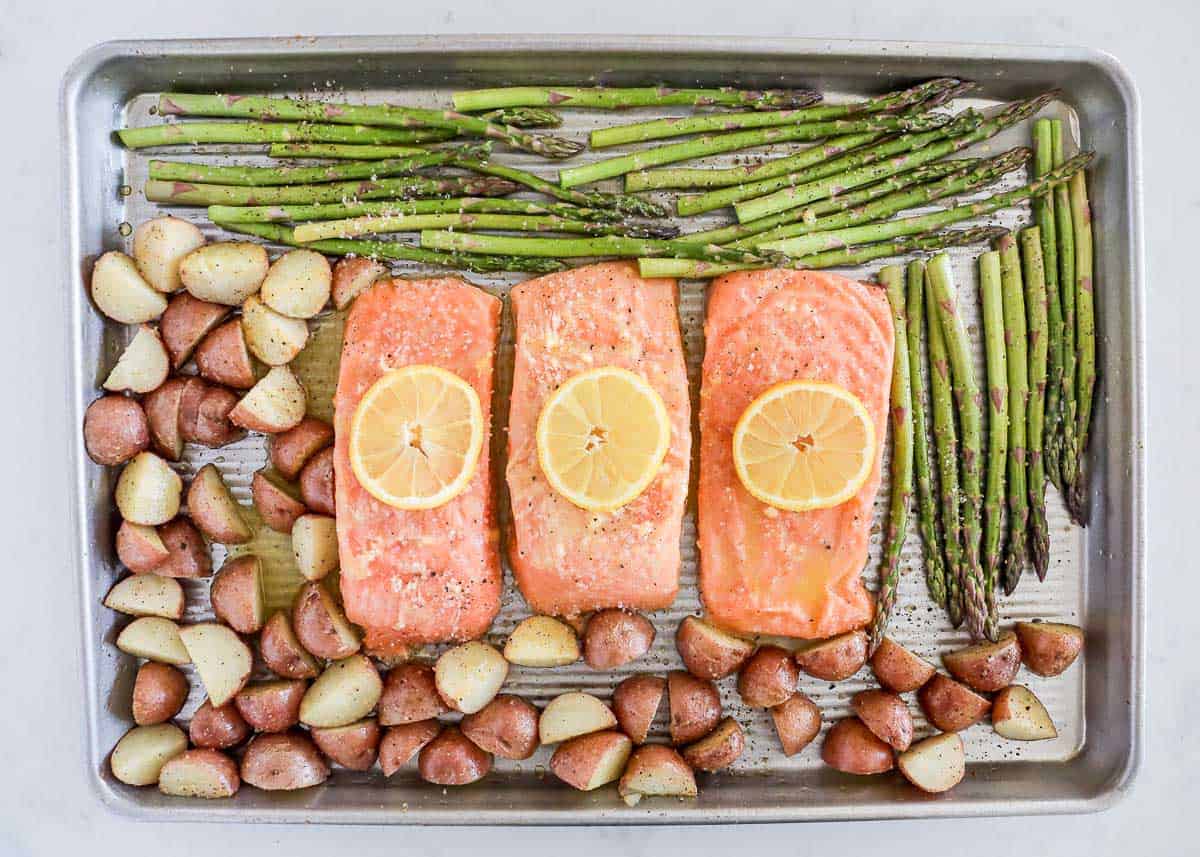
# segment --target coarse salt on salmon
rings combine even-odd
[[[698,495],[698,528],[701,593],[709,617],[731,631],[812,639],[828,637],[867,624],[874,608],[860,576],[867,559],[874,500],[878,490],[894,347],[891,315],[884,290],[835,275],[812,271],[766,270],[736,273],[717,279],[709,289],[700,409],[701,450]],[[746,492],[735,472],[731,437],[740,415],[755,398],[775,384],[792,380],[813,380],[837,384],[857,396],[867,408],[876,431],[877,452],[874,469],[855,497],[829,509],[790,512],[766,505]]]
[[[370,386],[389,370],[416,364],[434,365],[454,373],[470,383],[479,395],[485,428],[490,426],[494,362],[501,306],[500,300],[461,280],[447,278],[419,281],[396,279],[378,282],[355,300],[346,320],[335,405],[335,473],[337,526],[341,564],[340,587],[348,618],[366,630],[366,648],[382,655],[402,654],[410,644],[474,639],[486,631],[498,611],[502,577],[493,507],[487,435],[474,477],[463,492],[439,508],[403,511],[380,502],[358,483],[349,460],[350,426],[359,401]]]
[[[516,351],[509,423],[509,459],[506,473],[514,519],[509,557],[518,585],[531,608],[539,613],[569,616],[604,607],[655,609],[671,604],[678,588],[681,525],[688,484],[691,441],[688,385],[678,317],[676,281],[667,279],[643,280],[632,263],[601,263],[530,280],[512,289],[511,298],[516,327]],[[535,434],[543,403],[558,386],[580,372],[604,366],[616,366],[641,375],[662,397],[671,421],[671,442],[659,474],[641,495],[613,513],[590,512],[573,505],[550,486],[539,466]]]

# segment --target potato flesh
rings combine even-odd
[[[359,653],[330,664],[308,689],[301,704],[300,720],[308,726],[327,728],[346,726],[363,718],[374,709],[382,693],[382,682],[376,669],[369,659]]]
[[[116,641],[117,648],[128,654],[171,665],[183,665],[191,662],[189,654],[181,639],[178,626],[171,620],[159,617],[148,616],[136,619],[122,630]]]
[[[250,650],[230,628],[214,623],[202,623],[181,629],[180,636],[214,706],[221,706],[234,697],[244,686],[251,672],[252,662]]]
[[[529,667],[551,667],[568,665],[579,659],[580,649],[575,633],[569,626],[552,617],[546,616],[532,616],[522,621],[514,630],[504,647],[504,658],[511,663]]]
[[[214,303],[236,306],[258,291],[267,273],[269,263],[265,248],[251,242],[220,242],[199,247],[181,260],[179,270],[182,285],[195,297]]]
[[[216,799],[231,797],[238,790],[240,783],[236,763],[217,750],[199,749],[188,751],[169,760],[160,771],[158,782],[160,793],[170,796]]]
[[[147,282],[139,272],[133,259],[120,252],[111,251],[102,255],[95,264],[92,271],[91,288],[92,297],[100,311],[110,319],[127,324],[141,324],[158,318],[166,310],[167,300]]]
[[[1057,737],[1057,730],[1043,703],[1028,689],[1019,685],[1013,685],[998,694],[993,703],[992,713],[993,727],[997,734],[1012,740],[1031,741],[1051,739]]]
[[[309,333],[307,323],[301,319],[291,318],[276,311],[252,295],[243,302],[242,326],[247,347],[255,357],[270,366],[280,366],[289,363],[307,344]]]
[[[336,524],[334,518],[322,515],[306,514],[297,519],[291,531],[294,557],[301,574],[309,581],[319,580],[338,567],[339,562]]]
[[[323,309],[330,297],[332,277],[331,267],[325,256],[313,250],[297,249],[284,254],[272,264],[262,285],[261,296],[263,302],[279,313],[292,318],[305,319],[315,316]]]
[[[123,352],[103,384],[104,389],[112,391],[129,391],[137,393],[148,393],[159,387],[166,379],[169,372],[170,362],[166,349],[156,330],[143,324]]]
[[[147,282],[159,292],[170,293],[178,291],[183,287],[179,273],[179,265],[183,258],[206,243],[200,228],[189,222],[172,216],[164,216],[144,222],[135,229],[132,243],[133,257],[139,271]]]
[[[182,616],[185,604],[183,590],[177,580],[152,574],[135,574],[120,581],[110,590],[104,601],[105,607],[133,616],[155,616],[177,621]]]
[[[132,459],[119,476],[115,491],[116,504],[123,518],[136,524],[153,526],[167,523],[179,513],[182,480],[163,459],[149,452],[142,452]]]
[[[165,723],[148,726],[135,726],[119,740],[110,757],[110,765],[114,776],[120,781],[129,785],[138,786],[150,785],[156,782],[163,767],[168,761],[187,750],[187,739],[182,730],[172,724]]]
[[[901,772],[912,784],[929,793],[941,793],[949,790],[959,783],[965,775],[965,754],[962,740],[958,733],[944,733],[919,741],[898,757],[898,766]]]
[[[609,707],[595,696],[580,692],[568,692],[552,699],[543,711],[539,719],[539,735],[541,743],[548,744],[562,742],[581,735],[613,728],[617,725],[617,719]]]
[[[471,641],[449,650],[440,657],[435,666],[435,679],[438,692],[447,703],[465,715],[479,711],[493,699],[499,691],[508,673],[508,663],[499,652],[489,645],[480,641]]]
[[[274,367],[247,393],[229,415],[232,422],[244,428],[265,433],[276,433],[288,430],[296,425],[303,419],[307,402],[304,388],[287,367]]]

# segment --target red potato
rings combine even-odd
[[[244,555],[227,561],[213,578],[210,588],[210,600],[216,617],[241,634],[255,633],[262,629],[265,618],[265,597],[263,586],[261,559],[252,555]]]
[[[128,654],[157,662],[175,665],[183,665],[190,662],[189,654],[180,637],[179,625],[164,617],[146,616],[135,619],[119,633],[115,643],[119,650]]]
[[[384,775],[389,777],[412,759],[418,752],[438,735],[442,728],[438,721],[432,719],[416,722],[389,727],[385,732],[380,743],[378,755],[380,766]]]
[[[193,354],[200,375],[211,382],[235,389],[244,390],[253,387],[256,381],[255,365],[246,343],[241,323],[237,318],[225,322],[207,334]]]
[[[287,431],[274,436],[270,444],[270,461],[274,468],[287,480],[294,480],[311,457],[318,452],[333,444],[334,434],[332,426],[328,423],[314,417],[305,417],[299,424]]]
[[[206,463],[196,474],[187,490],[187,503],[189,515],[200,531],[212,541],[223,544],[243,544],[253,538],[253,531],[243,517],[240,505],[234,498],[215,465]]]
[[[481,749],[505,759],[523,760],[532,756],[539,744],[538,709],[530,703],[517,696],[509,694],[500,694],[477,712],[463,716],[460,726],[463,734]]]
[[[361,645],[360,636],[346,618],[341,608],[323,585],[318,582],[310,582],[298,590],[292,613],[292,621],[296,636],[302,646],[315,656],[328,659],[340,659],[358,651]]]
[[[434,670],[432,666],[421,663],[404,663],[396,666],[387,673],[378,711],[380,723],[386,726],[406,724],[435,718],[451,710],[437,692]]]
[[[965,777],[965,750],[961,737],[956,733],[941,733],[918,742],[898,757],[898,767],[906,779],[921,790],[933,794],[946,792],[958,784]]]
[[[648,652],[655,638],[655,629],[651,622],[642,615],[615,609],[607,609],[596,612],[588,622],[584,635],[583,658],[592,669],[612,669],[638,659]]]
[[[593,695],[580,692],[567,692],[552,699],[543,710],[539,718],[539,739],[542,744],[558,743],[581,735],[610,729],[617,725],[616,717],[606,704]]]
[[[299,723],[300,704],[307,689],[307,683],[302,680],[272,680],[246,685],[234,698],[234,702],[243,719],[257,732],[264,733],[284,732]]]
[[[259,289],[267,273],[269,261],[265,247],[251,242],[220,242],[201,246],[180,259],[179,272],[181,283],[194,296],[204,300],[232,306],[236,306]]]
[[[306,580],[319,580],[339,567],[339,550],[335,519],[329,516],[310,514],[304,514],[295,521],[291,533],[292,549],[297,568]]]
[[[229,627],[215,623],[200,623],[180,628],[179,635],[210,699],[218,706],[233,698],[245,686],[252,669],[252,655],[248,646]]]
[[[670,717],[669,726],[672,743],[677,745],[689,743],[702,737],[714,729],[720,720],[722,711],[720,697],[716,687],[711,681],[698,679],[684,671],[671,671],[667,678],[667,689]]]
[[[93,401],[86,409],[83,426],[85,448],[89,457],[96,463],[103,466],[115,466],[124,463],[150,447],[150,429],[146,414],[136,400],[123,396],[109,394]]]
[[[1084,642],[1083,631],[1078,626],[1062,623],[1038,622],[1020,622],[1015,625],[1015,632],[1020,643],[1026,667],[1039,676],[1051,677],[1061,674],[1075,661],[1082,650]]]
[[[854,713],[871,732],[896,750],[902,752],[909,748],[913,736],[913,723],[911,713],[902,699],[897,695],[888,691],[875,689],[858,692],[851,700],[851,707]]]
[[[185,598],[181,585],[174,579],[148,573],[130,575],[117,582],[110,590],[103,602],[105,607],[133,616],[157,616],[173,620],[181,619],[185,609]]]
[[[866,663],[869,641],[865,631],[858,630],[839,635],[824,641],[795,655],[795,659],[801,670],[813,677],[828,681],[840,681],[854,675]]]
[[[870,661],[873,673],[884,688],[899,693],[915,691],[927,682],[936,672],[934,665],[917,656],[890,638],[884,637]]]
[[[762,646],[743,666],[738,677],[737,687],[744,704],[755,707],[773,707],[786,701],[795,693],[799,679],[799,672],[790,652],[777,646]]]
[[[126,391],[140,394],[153,391],[165,381],[170,371],[170,366],[168,354],[156,330],[148,325],[142,325],[123,351],[102,385],[104,389],[115,392]]]
[[[205,244],[205,238],[197,226],[183,219],[170,216],[162,216],[142,223],[134,231],[132,241],[132,254],[138,270],[146,281],[159,292],[174,293],[182,288],[179,272],[179,264],[185,255]]]
[[[497,695],[508,673],[509,664],[495,648],[479,640],[473,640],[459,645],[443,653],[435,664],[434,671],[437,690],[443,701],[454,709],[465,714],[470,714],[479,711]]]
[[[942,655],[942,661],[952,676],[978,692],[994,692],[1010,685],[1015,678],[1021,665],[1022,653],[1017,637],[1013,632],[1004,632],[995,643],[985,641]]]
[[[821,713],[819,707],[806,695],[798,692],[786,702],[771,708],[773,722],[785,756],[793,756],[801,751],[816,738],[821,728]]]
[[[320,666],[315,658],[303,648],[296,636],[286,612],[278,611],[264,625],[259,637],[259,653],[266,666],[279,677],[296,679],[315,678],[320,672]]]
[[[301,516],[307,513],[307,508],[299,498],[298,488],[283,482],[278,475],[266,469],[255,473],[252,478],[251,489],[252,500],[264,523],[275,531],[290,534],[295,523]]]
[[[275,733],[256,736],[248,746],[241,760],[240,774],[243,781],[258,788],[269,791],[302,789],[317,785],[325,781],[330,773],[329,765],[310,738],[302,731],[295,730],[285,733]]]
[[[113,775],[120,781],[129,785],[138,786],[150,785],[157,782],[161,770],[168,761],[187,750],[187,739],[183,732],[173,724],[162,723],[148,726],[135,726],[122,737],[112,751],[109,762]]]
[[[510,663],[524,666],[541,668],[568,665],[579,659],[580,649],[576,633],[569,625],[550,616],[536,615],[522,620],[516,627],[505,643],[503,655]]]
[[[250,296],[242,305],[241,323],[247,346],[253,355],[268,366],[282,366],[291,362],[306,346],[309,336],[308,324],[303,320],[291,318],[275,311],[255,296]]]
[[[301,497],[310,511],[323,515],[332,516],[336,515],[333,458],[333,448],[329,447],[313,455],[301,470],[299,481]]]
[[[215,708],[207,699],[193,715],[189,727],[189,738],[192,744],[198,747],[225,749],[238,745],[251,735],[252,730],[239,713],[233,701]]]
[[[160,387],[146,395],[141,402],[147,418],[152,445],[157,453],[171,461],[178,461],[182,455],[185,442],[181,432],[181,414],[182,396],[187,382],[181,378],[168,378]]]
[[[708,772],[715,772],[728,767],[741,755],[745,746],[745,736],[741,726],[732,717],[725,717],[711,733],[683,749],[682,756],[689,765],[695,769]]]
[[[151,526],[136,524],[124,520],[117,531],[115,548],[119,561],[137,575],[154,571],[166,561],[170,554],[157,529]]]
[[[659,676],[643,675],[635,675],[624,680],[615,688],[612,699],[612,707],[620,727],[635,744],[644,744],[667,687],[667,681]]]
[[[248,430],[269,434],[284,432],[298,425],[304,417],[307,401],[307,395],[303,386],[286,366],[275,366],[251,388],[228,414],[230,422]]]
[[[114,495],[115,502],[123,518],[137,524],[150,525],[159,525],[171,520],[179,512],[182,489],[182,480],[163,459],[150,452],[141,452],[126,464],[117,480]]]
[[[221,447],[239,440],[246,434],[233,423],[232,414],[238,403],[237,395],[232,391],[218,386],[206,385],[193,408],[189,407],[192,403],[187,394],[187,386],[181,400],[181,433],[185,440],[213,448]]]
[[[236,763],[220,751],[212,749],[193,749],[176,756],[163,765],[159,775],[158,786],[161,793],[170,796],[210,799],[231,798],[240,788],[240,779]]]
[[[565,783],[581,791],[590,791],[620,778],[634,746],[629,738],[620,732],[604,731],[581,736],[566,741],[557,748],[549,763],[550,770]]]
[[[110,251],[103,254],[93,265],[90,286],[90,291],[97,308],[107,317],[125,324],[138,324],[150,321],[162,315],[167,306],[166,299],[146,281],[137,269],[133,259],[118,251]]]
[[[836,722],[826,735],[822,747],[822,759],[829,766],[846,773],[861,775],[879,774],[890,770],[894,767],[893,749],[873,733],[857,718],[852,717]]]
[[[920,705],[930,723],[943,732],[954,732],[964,730],[980,720],[992,708],[989,700],[977,694],[967,687],[937,672],[918,692],[917,698]]]
[[[168,721],[177,715],[186,701],[189,689],[187,678],[180,670],[170,665],[147,661],[139,668],[135,681],[132,696],[132,714],[136,725],[151,725]]]
[[[177,370],[188,362],[196,348],[208,334],[218,326],[230,312],[230,307],[201,300],[184,291],[173,297],[163,313],[159,325],[159,330],[170,357],[172,368]]]
[[[302,723],[311,727],[338,727],[348,725],[365,717],[376,707],[382,692],[382,681],[374,664],[363,654],[353,654],[345,658],[331,662],[307,690],[301,703],[299,716]]]
[[[458,728],[451,726],[442,730],[439,735],[421,749],[418,759],[418,772],[422,780],[436,785],[457,786],[473,783],[484,777],[491,769],[493,761],[491,754],[485,752],[464,736]]]
[[[390,271],[386,266],[376,260],[365,257],[347,256],[339,259],[333,268],[331,290],[333,302],[338,310],[344,309],[365,289],[379,279],[389,275]]]
[[[995,732],[1005,738],[1024,741],[1043,740],[1057,737],[1057,730],[1042,702],[1027,688],[1020,685],[1011,685],[998,692],[992,704],[992,721]]]
[[[374,718],[367,718],[344,726],[323,728],[313,728],[310,732],[312,738],[320,750],[334,762],[350,770],[365,771],[372,767],[379,753],[380,737],[380,727]]]
[[[154,573],[164,577],[185,578],[207,577],[212,574],[211,557],[209,549],[198,531],[186,518],[179,517],[159,527],[157,532],[168,552],[168,559],[154,569]]]
[[[692,770],[675,749],[662,745],[644,745],[633,752],[619,781],[618,792],[627,805],[636,806],[644,796],[695,797],[698,792]]]
[[[306,319],[318,315],[330,298],[332,274],[330,263],[326,257],[312,249],[298,248],[287,252],[273,262],[261,287],[261,299],[275,311],[293,318]]]
[[[716,680],[733,674],[748,660],[755,650],[753,643],[725,632],[693,616],[688,616],[679,624],[676,635],[676,647],[688,671],[698,678]]]

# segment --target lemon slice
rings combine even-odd
[[[810,381],[793,381],[778,384],[765,391],[746,408],[735,427],[733,438],[734,463],[738,477],[747,491],[760,501],[782,510],[800,511],[837,506],[855,495],[872,471],[876,441],[874,425],[863,403],[850,392],[834,384]]]
[[[537,421],[536,436],[539,464],[551,486],[573,504],[589,511],[612,511],[634,500],[650,485],[661,466],[669,446],[671,430],[668,414],[661,397],[641,376],[617,367],[601,367],[572,376],[548,398]]]
[[[362,486],[380,501],[396,508],[415,510],[436,508],[448,502],[464,490],[476,470],[485,434],[481,404],[476,389],[457,375],[435,366],[413,365],[388,372],[370,387],[359,402],[351,424],[349,455],[353,472]]]

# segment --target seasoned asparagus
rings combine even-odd
[[[1048,366],[1048,298],[1044,272],[1040,228],[1035,226],[1022,231],[1019,236],[1028,328],[1028,374],[1029,378],[1028,425],[1026,436],[1028,465],[1027,482],[1029,501],[1029,545],[1034,567],[1040,581],[1045,578],[1049,560],[1049,535],[1045,503],[1045,485],[1046,479],[1044,463],[1045,412]]]
[[[516,108],[502,108],[478,114],[478,118],[500,125],[509,125],[520,128],[548,128],[561,126],[563,120],[560,114],[552,110],[548,110],[531,107],[520,107]]]
[[[416,147],[393,145],[364,145],[333,143],[271,143],[267,154],[274,159],[323,159],[368,161],[402,157],[421,154],[428,150]]]
[[[765,267],[773,261],[748,251],[729,249],[715,245],[694,243],[683,240],[643,239],[620,236],[602,236],[590,238],[544,238],[475,234],[428,230],[421,233],[421,246],[430,249],[491,254],[559,258],[603,256],[634,257],[666,256],[720,263],[727,262]]]
[[[150,180],[143,186],[146,200],[182,206],[209,206],[214,205],[247,206],[337,203],[352,200],[393,199],[445,196],[503,196],[514,192],[519,188],[511,182],[491,177],[447,178],[402,177],[365,181],[293,186],[247,187]]]
[[[1003,290],[1003,310],[1009,387],[1008,490],[1008,514],[1009,536],[1003,567],[1003,582],[1006,595],[1014,591],[1027,561],[1028,491],[1026,476],[1026,439],[1028,420],[1029,377],[1028,372],[1028,332],[1021,262],[1015,239],[1007,233],[997,243],[1000,259]]]
[[[1009,389],[1003,305],[1002,270],[1000,253],[988,250],[979,257],[981,309],[985,343],[988,413],[988,435],[984,506],[983,564],[990,611],[994,601],[995,586],[1001,567],[1004,508],[1009,426]]]
[[[1062,348],[1063,357],[1060,402],[1061,452],[1059,464],[1066,500],[1076,479],[1078,461],[1075,455],[1077,407],[1076,392],[1076,369],[1077,363],[1075,290],[1076,274],[1075,230],[1073,224],[1068,185],[1061,184],[1054,187],[1054,205],[1058,243],[1059,278],[1063,325]],[[1061,120],[1051,120],[1051,138],[1052,162],[1055,169],[1066,162]]]
[[[305,243],[333,238],[345,238],[401,232],[418,232],[429,229],[449,229],[465,231],[488,230],[585,234],[590,235],[622,235],[632,237],[656,237],[642,233],[638,225],[577,221],[552,215],[532,215],[497,213],[443,213],[429,214],[370,216],[338,220],[303,223],[294,228],[295,241]]]
[[[1034,218],[1040,232],[1043,267],[1048,300],[1047,305],[1047,330],[1048,350],[1043,459],[1046,474],[1065,496],[1059,468],[1059,459],[1061,452],[1061,431],[1060,400],[1062,380],[1063,342],[1063,312],[1058,272],[1057,240],[1053,191],[1048,191],[1033,199]],[[1035,177],[1043,177],[1053,169],[1053,160],[1050,119],[1038,119],[1034,124]]]
[[[729,106],[766,110],[800,108],[820,100],[821,94],[813,90],[740,90],[729,87],[698,89],[679,89],[667,87],[545,87],[523,86],[460,91],[453,94],[452,99],[455,110],[473,111],[526,106],[619,109],[637,107],[682,105],[701,106]]]
[[[397,145],[444,141],[456,137],[456,132],[452,130],[428,128],[406,129],[379,128],[362,125],[341,125],[306,122],[293,123],[277,122],[173,122],[149,127],[120,129],[116,132],[123,145],[130,149],[175,145],[292,143],[313,142],[344,144]]]
[[[554,215],[574,220],[585,220],[595,222],[615,222],[621,220],[621,214],[611,210],[579,208],[571,205],[538,202],[522,199],[462,197],[449,199],[397,200],[366,202],[341,202],[305,205],[234,206],[215,205],[209,207],[209,219],[232,223],[266,223],[286,221],[301,222],[344,219],[352,217],[468,213],[493,213],[539,215]]]
[[[1073,518],[1082,526],[1087,526],[1089,514],[1086,457],[1096,375],[1095,311],[1093,285],[1093,241],[1091,212],[1087,194],[1085,175],[1081,172],[1073,176],[1069,184],[1071,213],[1075,236],[1075,302],[1077,365],[1076,397],[1077,407],[1074,454],[1076,460],[1075,475],[1069,486],[1068,499]]]

